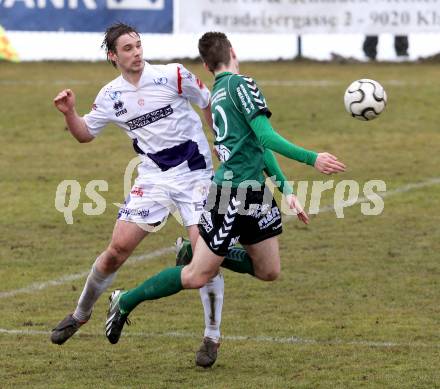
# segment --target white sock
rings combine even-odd
[[[95,303],[101,295],[108,287],[112,282],[117,272],[107,275],[100,272],[96,269],[96,260],[89,274],[80,297],[76,308],[73,314],[74,318],[80,321],[87,321],[91,314],[93,307]]]
[[[204,336],[209,338],[217,342],[220,340],[220,327],[223,302],[224,288],[224,281],[223,277],[220,273],[214,277],[203,287],[199,289],[202,302],[204,308],[205,324],[205,329]]]

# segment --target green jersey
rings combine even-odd
[[[213,124],[216,135],[214,146],[222,162],[214,177],[214,182],[221,187],[224,181],[230,181],[233,187],[238,187],[242,181],[253,180],[264,183],[263,169],[264,165],[263,157],[264,149],[258,140],[250,125],[251,120],[261,114],[271,117],[271,113],[268,108],[264,97],[253,79],[241,75],[225,72],[216,76],[211,99],[211,107],[213,118]]]

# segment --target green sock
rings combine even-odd
[[[237,247],[232,247],[228,252],[221,265],[223,267],[235,272],[241,273],[245,273],[249,274],[253,276],[255,275],[254,270],[253,263],[251,257],[247,253],[245,249]]]
[[[181,281],[181,273],[183,266],[178,266],[176,267],[168,268],[162,271],[150,278],[146,280],[141,284],[134,288],[122,294],[119,301],[119,306],[122,313],[129,313],[140,303],[146,300],[153,300],[172,295],[177,293],[183,289]]]
[[[253,276],[255,275],[252,260],[250,256],[247,253],[245,249],[237,247],[232,247],[227,253],[221,266],[235,272],[249,274]],[[191,259],[193,255],[191,245],[189,240],[183,238],[183,244],[179,254],[188,258]]]

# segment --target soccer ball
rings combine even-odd
[[[387,95],[383,87],[376,81],[369,79],[361,79],[353,82],[346,90],[344,96],[344,102],[347,112],[352,115],[352,117],[362,120],[372,120],[379,116],[381,112],[385,109],[387,102]]]

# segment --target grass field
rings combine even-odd
[[[275,283],[265,283],[224,270],[226,286],[222,331],[224,337],[216,365],[208,371],[194,367],[193,359],[203,331],[203,317],[198,292],[189,290],[167,299],[143,304],[132,315],[133,326],[127,328],[119,344],[112,346],[106,341],[103,330],[108,293],[99,300],[91,321],[74,338],[61,347],[49,343],[50,329],[74,307],[91,264],[109,241],[117,210],[113,203],[123,200],[122,176],[128,161],[134,156],[129,139],[119,130],[110,127],[92,144],[79,144],[65,131],[62,117],[51,104],[59,89],[70,87],[76,91],[78,112],[87,113],[100,87],[116,75],[108,64],[33,63],[17,64],[0,63],[1,133],[0,166],[1,181],[0,258],[0,388],[304,388],[440,388],[439,290],[440,214],[440,142],[438,98],[440,71],[438,64],[375,64],[345,65],[302,63],[242,64],[241,73],[252,75],[259,83],[273,112],[272,124],[286,137],[310,149],[330,151],[340,157],[350,169],[333,180],[356,180],[362,186],[367,180],[378,179],[387,183],[384,212],[378,216],[362,216],[359,204],[345,210],[345,218],[337,219],[334,212],[324,212],[312,218],[308,228],[293,219],[286,219],[281,242],[283,275]],[[131,287],[174,261],[172,252],[144,256],[170,246],[183,229],[173,220],[152,238],[146,239],[118,275],[113,287]],[[351,81],[364,77],[376,79],[385,86],[390,100],[385,114],[371,123],[353,120],[344,110],[341,96]],[[79,208],[73,213],[74,223],[68,226],[54,205],[56,186],[64,179],[77,179],[83,189]],[[94,178],[108,181],[107,210],[100,216],[85,216],[81,204],[90,201],[84,194],[85,185]],[[286,175],[293,180],[328,180],[313,169],[279,158]],[[210,79],[200,66],[188,63],[188,67],[199,74],[211,85]],[[327,190],[321,204],[333,204],[333,192]]]

